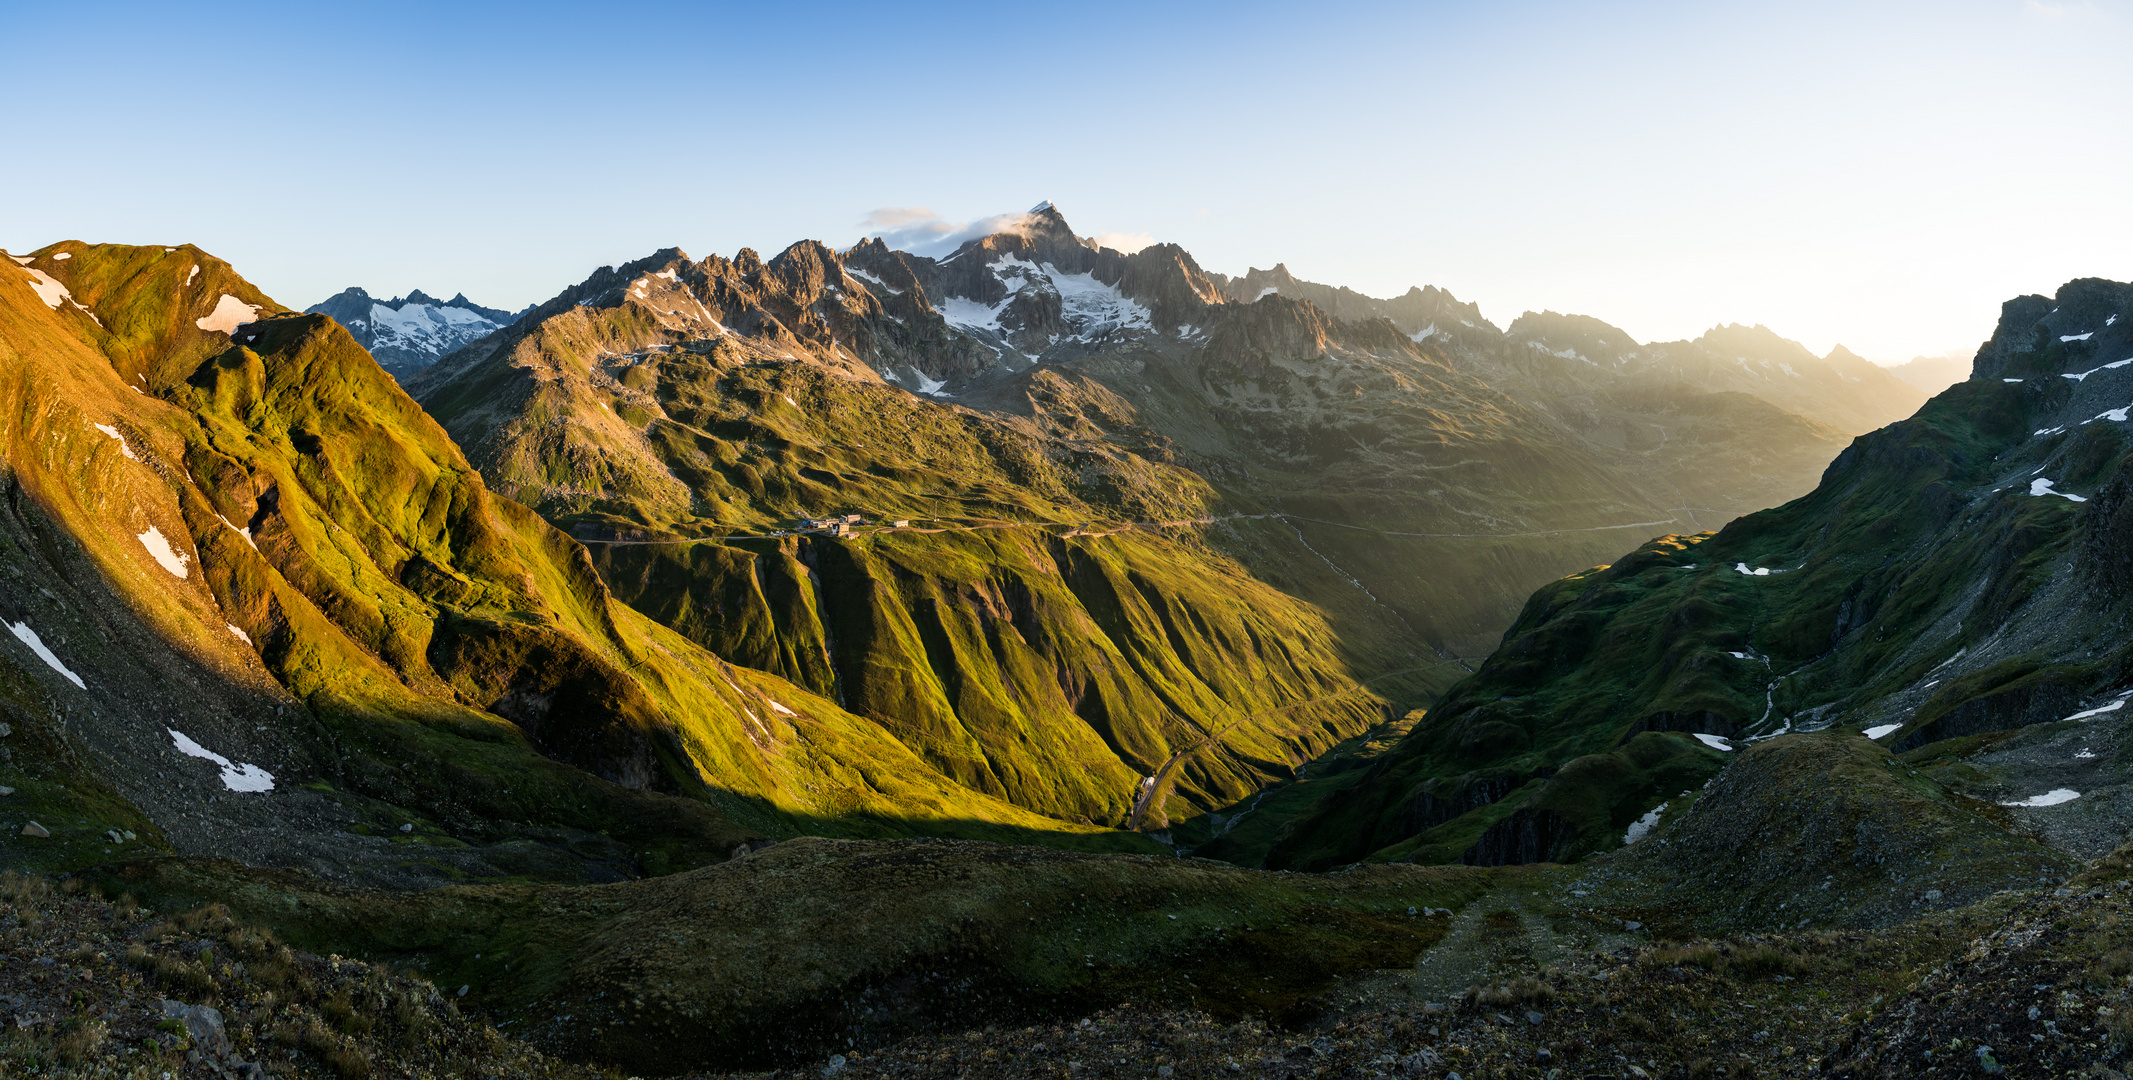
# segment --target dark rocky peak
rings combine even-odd
[[[362,287],[349,287],[323,301],[309,310],[316,311],[324,308],[328,305],[347,302],[358,302],[366,306],[373,302],[373,298]]]
[[[2122,359],[2133,346],[2133,285],[2096,278],[2070,280],[2051,298],[2031,294],[2006,301],[1992,337],[1980,349],[1973,363],[1973,378],[2008,378],[2072,370],[2071,366],[2108,354],[2110,360]]]
[[[797,299],[803,297],[811,300],[829,286],[837,285],[843,278],[842,261],[834,250],[817,241],[803,240],[790,246],[767,263],[759,280],[762,287]]]
[[[522,315],[539,321],[581,305],[606,307],[621,304],[630,284],[639,277],[658,271],[692,265],[688,256],[678,248],[670,247],[617,267],[602,266],[582,282],[565,290],[546,302],[538,305]],[[744,254],[753,254],[743,249]]]
[[[367,327],[375,300],[361,287],[350,287],[306,309],[307,313],[324,314],[347,326],[358,329]]]
[[[2133,285],[2097,278],[2082,278],[2070,281],[2059,289],[2054,300],[2054,309],[2041,320],[2057,336],[2077,338],[2085,333],[2101,337],[2104,330],[2115,330],[2133,305]]]
[[[494,322],[508,323],[524,312],[515,313],[478,305],[459,293],[449,300],[440,300],[417,289],[402,297],[379,300],[360,287],[351,287],[309,308],[306,312],[326,314],[344,322],[351,318],[364,318],[373,304],[399,309],[411,304],[439,308],[452,308],[470,311]]]
[[[977,281],[1005,256],[1037,264],[1050,264],[1067,273],[1086,273],[1097,269],[1100,251],[1074,234],[1059,211],[1047,202],[1036,209],[1021,216],[1003,230],[966,242],[936,265],[943,277],[955,282],[969,281],[974,291],[985,287]],[[948,294],[983,299],[976,291],[967,292],[951,287]]]
[[[1515,320],[1504,333],[1513,342],[1562,358],[1609,368],[1617,367],[1642,354],[1640,345],[1624,331],[1593,317],[1544,311],[1539,313],[1528,311]]]
[[[1206,348],[1210,354],[1235,359],[1297,359],[1324,355],[1335,336],[1335,322],[1320,308],[1308,301],[1270,294],[1254,304],[1228,306],[1218,327],[1212,332]]]
[[[1271,270],[1249,268],[1244,276],[1231,280],[1229,292],[1233,299],[1246,303],[1251,303],[1272,292],[1278,292],[1287,287],[1293,291],[1296,286],[1303,284],[1286,268],[1285,263],[1277,263]]]
[[[1025,231],[1032,241],[1039,244],[1068,245],[1091,248],[1093,244],[1082,239],[1075,234],[1058,209],[1048,200],[1032,208],[1024,218]]]
[[[1120,276],[1116,284],[1122,293],[1148,306],[1157,328],[1167,331],[1198,320],[1207,306],[1226,302],[1225,291],[1217,279],[1205,272],[1185,249],[1175,244],[1154,244],[1122,259]]]
[[[758,254],[751,248],[744,247],[737,252],[732,261],[734,267],[737,272],[745,276],[755,274],[763,268],[763,264]]]
[[[481,306],[468,299],[463,292],[456,293],[451,300],[444,302],[444,306],[454,307],[472,311],[482,315],[494,321],[507,324],[532,310],[532,305],[513,312]]]
[[[846,273],[857,277],[871,286],[878,286],[889,291],[891,295],[900,295],[911,299],[921,306],[927,306],[924,285],[919,276],[918,267],[922,266],[930,270],[934,260],[893,250],[877,237],[859,242],[843,255],[843,267]]]
[[[869,288],[854,288],[844,272],[842,258],[829,246],[810,240],[796,243],[774,257],[755,278],[754,302],[770,313],[800,340],[821,350],[852,349],[871,359],[872,350],[865,342],[872,337],[870,322],[882,313],[883,307]]]

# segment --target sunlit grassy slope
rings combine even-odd
[[[790,678],[872,720],[960,785],[1070,820],[1126,823],[1139,780],[1186,750],[1146,825],[1232,803],[1382,717],[1385,698],[1357,679],[1358,660],[1312,605],[1263,584],[1198,534],[1205,520],[1230,512],[1202,476],[1170,462],[1166,440],[1124,422],[1132,409],[1116,399],[1088,401],[1112,426],[977,411],[921,398],[768,321],[756,335],[714,334],[670,314],[697,294],[640,302],[639,284],[596,303],[568,305],[460,353],[410,384],[427,407],[474,452],[493,483],[517,490],[552,520],[585,538],[606,584],[637,609],[731,660]],[[780,260],[750,279],[729,263],[664,256],[614,272],[615,280],[748,298],[773,289]],[[848,537],[767,535],[797,517],[848,512],[909,524]],[[729,296],[720,324],[743,324],[753,311]],[[853,283],[846,299],[864,309],[870,297]]]
[[[29,258],[86,304],[49,306],[17,272],[0,276],[0,345],[9,351],[13,572],[27,588],[41,577],[73,592],[42,591],[59,610],[22,612],[85,685],[77,688],[26,649],[8,652],[25,688],[17,727],[45,733],[64,760],[68,738],[89,739],[97,754],[48,791],[26,776],[24,788],[55,802],[106,799],[119,823],[126,802],[191,814],[195,801],[156,791],[158,772],[179,762],[153,717],[163,705],[139,667],[151,664],[205,696],[191,731],[249,757],[273,756],[278,788],[247,803],[207,785],[196,801],[241,815],[318,788],[338,802],[398,806],[477,840],[541,831],[631,837],[604,854],[648,871],[717,859],[748,838],[805,831],[868,835],[937,834],[1133,846],[1146,841],[1036,814],[949,781],[879,726],[775,676],[734,666],[614,600],[580,546],[517,503],[493,496],[442,430],[327,318],[285,315],[259,297],[257,317],[231,334],[199,327],[229,289],[256,298],[226,267],[193,251],[64,244]],[[153,526],[165,561],[138,534]],[[274,835],[272,823],[254,823],[253,839]],[[151,392],[122,381],[129,365]],[[27,854],[59,850],[10,840]]]

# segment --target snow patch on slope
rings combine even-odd
[[[120,431],[113,426],[101,424],[91,424],[95,429],[120,442],[122,455],[129,460],[139,461],[140,459],[130,448]]]
[[[183,552],[174,550],[158,528],[152,525],[145,533],[137,534],[137,538],[160,565],[175,576],[181,579],[188,577],[189,556]]]
[[[9,630],[47,665],[72,682],[79,688],[85,689],[85,684],[82,678],[64,665],[41,640],[38,634],[27,626],[26,622],[9,624]]]
[[[2004,802],[1999,805],[2014,807],[2045,807],[2057,805],[2072,801],[2081,797],[2079,792],[2072,789],[2060,788],[2046,793],[2015,801]]]
[[[227,757],[209,750],[174,728],[165,729],[173,737],[176,749],[182,754],[211,761],[220,766],[220,777],[227,790],[241,792],[264,792],[273,790],[274,779],[271,773],[251,763],[232,763]]]
[[[2101,371],[2120,368],[2133,363],[2133,358],[2126,359],[2099,366],[2080,373],[2071,373],[2063,374],[2062,377],[2078,382],[2083,381],[2087,377]]]
[[[196,320],[196,325],[199,329],[210,332],[233,333],[239,326],[257,321],[259,305],[247,304],[235,297],[225,293],[220,296],[213,311],[208,315]]]
[[[2055,482],[2049,479],[2040,477],[2032,480],[2029,493],[2033,496],[2055,495],[2077,503],[2088,501],[2086,497],[2054,490]]]
[[[227,527],[236,532],[257,552],[258,548],[248,528],[241,528],[234,525],[225,518],[218,514],[218,519]]]
[[[1624,835],[1623,840],[1624,845],[1634,844],[1645,838],[1656,824],[1671,803],[1662,803],[1630,825]]]
[[[42,271],[34,268],[27,268],[31,288],[48,307],[58,310],[63,300],[71,302],[71,294],[66,286]]]
[[[2133,697],[2133,690],[2120,695],[2118,699],[2102,706],[2075,713],[2063,719],[2068,720],[2084,720],[2097,716],[2117,711],[2125,705],[2128,697]]]

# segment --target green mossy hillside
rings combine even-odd
[[[1488,661],[1449,694],[1354,795],[1301,828],[1287,851],[1308,864],[1364,858],[1425,830],[1446,800],[1463,811],[1496,803],[1546,771],[1654,731],[1744,740],[1800,730],[1875,728],[1897,750],[2065,719],[2128,685],[2133,659],[2121,636],[2129,549],[2120,512],[2133,477],[2126,430],[2111,407],[2125,392],[2101,362],[2130,343],[2097,312],[2133,303],[2133,287],[2078,281],[2064,288],[2059,305],[2012,303],[1998,334],[1979,354],[1979,376],[1942,392],[1912,418],[1861,438],[1835,460],[1815,492],[1710,534],[1661,537],[1616,562],[1540,589]],[[1964,790],[1985,799],[2016,802],[2062,784],[2074,792],[2115,783],[2117,764],[2078,777],[2039,762],[1973,775]],[[2095,323],[2100,343],[2041,332],[2042,320]]]

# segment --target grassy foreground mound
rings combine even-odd
[[[1777,739],[1735,762],[1690,810],[1667,818],[1632,848],[1573,865],[1506,868],[1375,866],[1327,876],[1252,872],[1212,863],[934,841],[789,841],[717,867],[611,886],[472,886],[413,893],[347,889],[206,860],[163,858],[112,864],[80,878],[170,912],[217,900],[158,929],[108,915],[78,965],[146,943],[123,986],[200,1003],[225,1002],[301,1076],[352,1046],[394,1076],[446,1046],[480,1049],[462,1068],[560,1068],[559,1061],[701,1076],[761,1066],[862,1076],[1188,1076],[1549,1075],[1715,1076],[1906,1075],[1981,1057],[2049,1076],[2123,1065],[2132,939],[2124,850],[2083,869],[1983,821],[1855,735],[1826,733]],[[1762,858],[1728,859],[1746,831],[1783,838]],[[255,1010],[267,985],[288,998],[279,1027]],[[327,962],[271,951],[276,942],[365,958]],[[396,1020],[393,994],[453,1009]],[[14,948],[56,940],[28,914]],[[60,1027],[36,1027],[28,1038],[52,1054]],[[494,1024],[501,1037],[459,1021],[456,1008]]]
[[[805,1059],[910,1033],[1075,1013],[1126,1000],[1196,1007],[1219,1015],[1306,1016],[1338,977],[1406,966],[1442,935],[1450,910],[1487,891],[1492,871],[1400,867],[1329,878],[1264,874],[1200,860],[1090,855],[949,841],[864,842],[805,839],[785,842],[719,866],[602,887],[472,886],[408,893],[340,889],[212,861],[163,859],[113,865],[97,872],[107,893],[123,889],[165,908],[212,899],[300,944],[419,964],[439,986],[469,986],[464,1001],[498,1017],[500,1027],[550,1052],[647,1071]]]
[[[1581,887],[1618,906],[1649,908],[1653,924],[1679,932],[1716,933],[1807,927],[1879,928],[1893,926],[1924,912],[1980,902],[1999,892],[2053,887],[2081,869],[2081,862],[2037,841],[2003,808],[1955,793],[1870,740],[1845,730],[1782,737],[1749,748],[1705,789],[1672,801],[1661,820],[1665,827],[1581,876]]]
[[[811,1045],[774,1075],[1012,1078],[1171,1076],[1175,1077],[1437,1075],[1532,1077],[1591,1074],[1666,1077],[2037,1075],[2106,1078],[2126,1069],[2129,1038],[2127,852],[2118,852],[2056,890],[2007,893],[1882,930],[1769,932],[1612,942],[1511,969],[1482,971],[1450,994],[1384,987],[1282,1023],[1193,1009],[1147,994],[1079,1016],[964,1010],[956,1022],[857,1047]],[[276,933],[220,907],[146,914],[129,894],[112,901],[82,883],[13,878],[0,884],[0,901],[17,924],[0,935],[0,990],[17,1020],[0,1033],[0,1058],[19,1076],[212,1076],[208,1065],[257,1060],[284,1077],[472,1075],[586,1077],[623,1074],[557,1058],[462,1005],[454,987],[380,964],[293,950]],[[223,1054],[166,1015],[162,1000],[220,1010],[230,1048]],[[1486,895],[1467,905],[1485,926],[1518,920]],[[686,1076],[736,1075],[699,1062]]]
[[[461,1013],[457,1001],[426,982],[377,964],[292,950],[266,928],[240,922],[219,906],[165,915],[140,907],[129,894],[109,898],[79,877],[54,881],[9,871],[0,878],[0,908],[10,925],[0,940],[0,1000],[10,1015],[0,1035],[0,1065],[10,1076],[118,1080],[152,1077],[271,1076],[355,1080],[376,1076],[491,1076],[586,1079],[612,1073],[548,1057]]]

